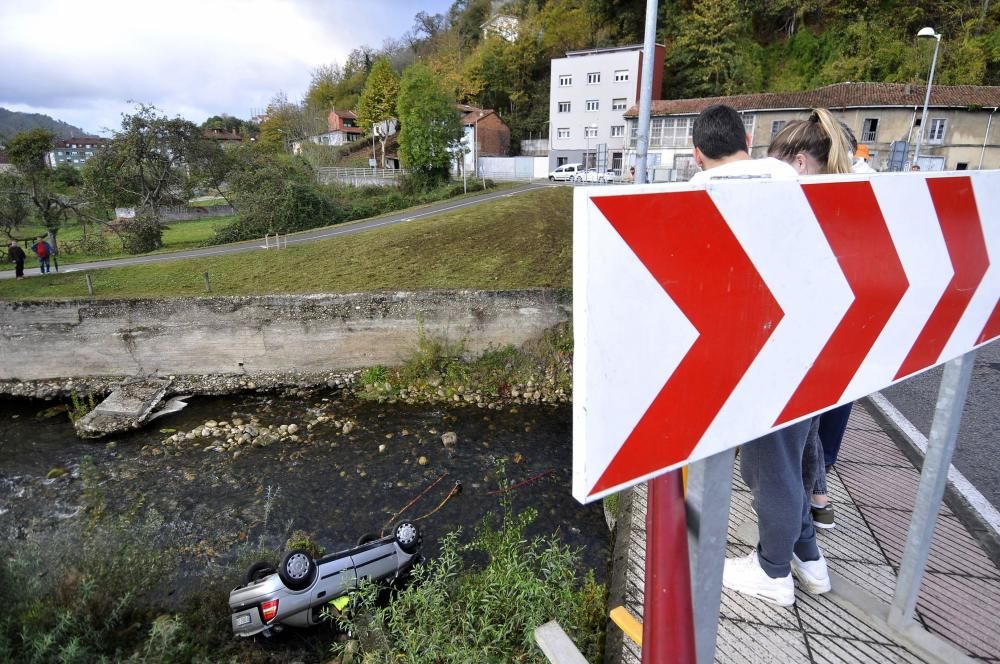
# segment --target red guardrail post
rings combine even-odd
[[[695,664],[696,660],[685,505],[682,486],[681,471],[676,470],[649,481],[648,486],[646,521],[646,559],[643,620],[642,664]]]

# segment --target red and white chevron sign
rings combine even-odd
[[[831,407],[851,401],[962,354],[1000,336],[1000,170],[961,175],[897,174],[805,178],[801,180],[720,181],[703,185],[579,188],[574,203],[574,497],[584,502],[740,444]]]

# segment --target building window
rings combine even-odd
[[[783,129],[787,122],[783,120],[772,121],[770,138],[771,142],[779,132]]]
[[[615,82],[624,82],[629,80],[629,70],[616,70],[614,73],[614,78]]]
[[[557,157],[556,162],[556,166],[558,167],[564,165],[568,162],[568,157]]]
[[[942,143],[943,141],[946,128],[946,120],[942,118],[934,118],[931,121],[927,137],[927,143]]]
[[[586,111],[599,111],[599,100],[586,100]]]
[[[693,118],[687,117],[660,117],[651,119],[649,145],[659,147],[683,147],[692,145],[691,135],[693,123]]]
[[[956,165],[956,170],[968,170],[968,162],[958,162]]]
[[[612,125],[610,129],[610,137],[615,138],[624,137],[624,125]]]
[[[742,119],[746,135],[747,134],[752,138],[754,129],[754,125],[755,117],[753,114],[742,114]]]
[[[601,81],[601,76],[600,72],[591,72],[587,74],[587,84],[599,84]]]
[[[860,140],[861,143],[873,143],[877,141],[877,134],[879,122],[877,118],[866,118],[863,122]]]
[[[572,75],[559,75],[559,86],[563,87],[572,86]]]
[[[570,138],[570,128],[557,128],[557,139],[566,139]]]
[[[598,127],[594,126],[586,126],[585,129],[585,138],[596,138],[598,135]]]
[[[571,110],[571,102],[567,101],[558,102],[558,112],[563,113],[569,113]]]
[[[626,110],[627,99],[625,98],[616,98],[612,100],[612,110]]]

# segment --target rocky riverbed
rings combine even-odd
[[[245,390],[226,397],[198,397],[185,411],[156,420],[150,428],[96,443],[77,440],[67,416],[34,399],[8,398],[0,402],[0,540],[36,539],[101,509],[106,514],[140,514],[153,508],[164,517],[163,540],[183,552],[184,577],[193,578],[211,562],[231,560],[243,543],[261,540],[278,547],[292,529],[304,530],[329,550],[351,545],[362,533],[379,531],[400,517],[420,518],[431,555],[436,540],[455,528],[472,529],[486,513],[498,511],[501,491],[508,491],[515,508],[534,507],[540,513],[533,530],[542,533],[558,532],[564,542],[583,549],[585,565],[603,578],[608,558],[609,537],[600,506],[580,506],[571,496],[571,415],[565,391],[545,381],[506,387],[503,400],[470,388],[444,390],[432,379],[422,386],[386,394],[383,400],[358,398],[351,388],[357,374],[274,377],[277,392],[263,393],[267,378],[227,377],[213,385],[219,392]],[[34,387],[30,395],[54,398],[82,387],[78,381]],[[198,391],[179,379],[171,391],[205,393],[205,382]],[[504,461],[506,477],[496,475],[499,461]],[[438,396],[437,403],[427,402],[425,392]],[[460,482],[461,494],[450,491]],[[371,397],[372,384],[363,389]]]

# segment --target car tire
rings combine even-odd
[[[549,181],[554,181],[555,179],[554,177],[550,175],[548,178]]]
[[[304,589],[310,586],[315,578],[317,571],[316,563],[304,549],[294,549],[287,552],[283,557],[279,566],[278,573],[281,580],[288,589],[296,591]]]
[[[419,549],[422,539],[422,534],[416,524],[407,520],[398,524],[393,531],[395,539],[401,550],[408,554],[414,554]]]
[[[248,567],[244,576],[244,585],[248,585],[276,572],[273,564],[267,561],[257,561]]]
[[[379,539],[378,534],[370,532],[362,535],[357,541],[356,546],[361,546]]]

